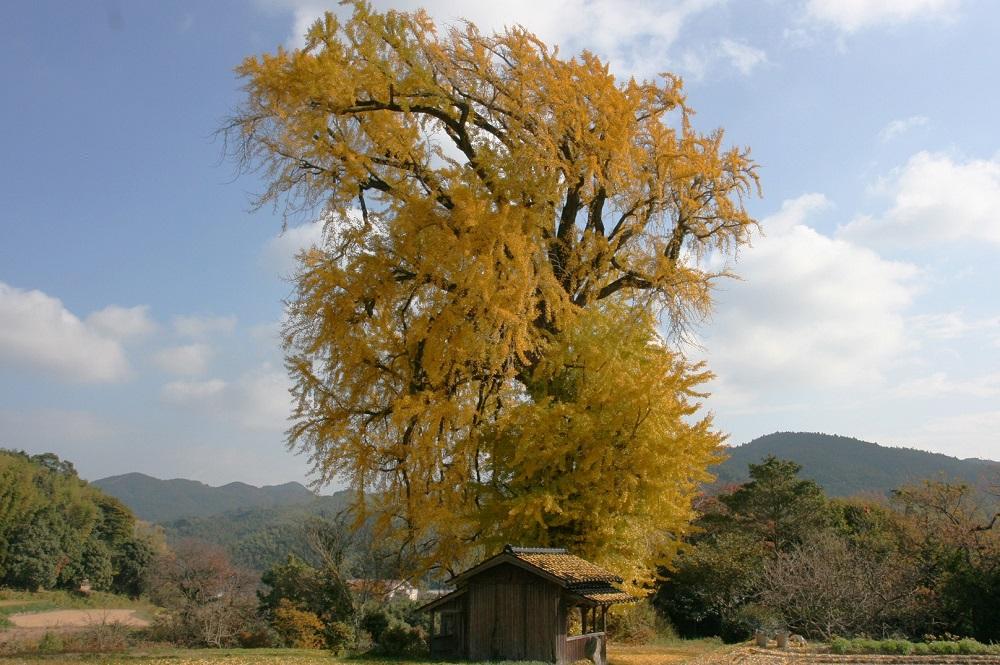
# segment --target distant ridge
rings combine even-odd
[[[128,473],[96,480],[91,483],[128,505],[139,518],[151,522],[164,523],[184,517],[206,517],[240,509],[255,508],[267,508],[306,503],[316,498],[316,494],[296,481],[273,486],[256,487],[245,483],[235,482],[218,487],[213,487],[201,482],[184,479],[163,480],[140,473]]]
[[[818,433],[790,432],[776,432],[728,449],[729,459],[711,470],[718,476],[715,486],[746,481],[748,463],[757,463],[769,455],[794,461],[803,466],[802,475],[816,481],[832,496],[849,496],[862,493],[886,494],[902,485],[926,479],[958,481],[983,488],[1000,481],[1000,462],[980,459],[962,459],[915,449],[888,447],[848,437]]]

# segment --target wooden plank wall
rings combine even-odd
[[[559,610],[560,590],[558,586],[514,566],[502,565],[486,571],[468,581],[467,594],[468,623],[467,632],[468,658],[475,661],[528,660],[555,662],[557,658],[556,647],[559,640]]]
[[[464,658],[465,646],[465,626],[466,622],[465,597],[460,597],[437,608],[434,612],[438,614],[453,611],[456,615],[454,619],[454,631],[451,635],[441,636],[433,636],[433,626],[430,641],[430,652],[432,657],[441,658]]]

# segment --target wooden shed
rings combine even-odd
[[[588,658],[598,665],[606,663],[606,616],[609,605],[636,600],[618,586],[623,582],[619,576],[569,553],[564,549],[515,547],[508,545],[499,554],[452,578],[455,590],[425,605],[422,609],[432,613],[431,656],[437,658],[456,658],[476,661],[533,660],[563,665]]]

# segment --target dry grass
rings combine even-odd
[[[675,639],[659,641],[648,645],[618,645],[612,642],[609,646],[608,655],[609,665],[671,665],[688,662],[714,654],[729,652],[732,647],[727,647],[717,640],[710,639],[700,640],[683,640]]]

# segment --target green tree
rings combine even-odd
[[[769,546],[780,550],[800,542],[810,533],[830,525],[831,516],[827,500],[821,487],[811,480],[799,478],[801,467],[798,463],[769,456],[761,464],[749,464],[750,480],[731,493],[720,496],[719,500],[729,511],[728,516],[737,527],[760,538]]]
[[[155,556],[155,551],[152,545],[147,539],[140,537],[134,537],[123,542],[115,552],[113,562],[114,576],[111,587],[114,592],[137,598],[147,590],[149,568]]]
[[[12,451],[0,451],[0,583],[13,587],[34,589],[55,587],[76,588],[86,579],[97,590],[110,590],[119,571],[118,566],[131,567],[138,576],[137,564],[150,560],[130,558],[134,551],[122,551],[132,538],[136,522],[131,512],[120,502],[79,479],[72,464],[49,453],[34,456]]]
[[[275,628],[284,634],[290,630],[289,625],[297,625],[309,615],[317,618],[321,625],[327,627],[339,622],[349,621],[355,613],[350,592],[338,570],[333,565],[326,565],[316,568],[293,556],[289,555],[285,562],[274,566],[264,573],[260,581],[268,588],[258,592],[261,609],[270,617]],[[339,648],[339,644],[328,645]]]
[[[12,534],[7,548],[8,552],[4,567],[4,583],[12,587],[35,591],[54,587],[58,579],[63,550],[62,545],[51,525],[40,521],[26,525]]]
[[[781,554],[829,529],[834,514],[821,488],[815,482],[798,477],[801,468],[798,464],[771,456],[757,464],[749,464],[749,481],[731,491],[703,499],[699,505],[700,514],[683,550],[657,590],[654,602],[685,635],[721,635],[730,640],[744,639],[760,622],[776,618],[770,609],[756,605],[763,589],[765,567]]]

